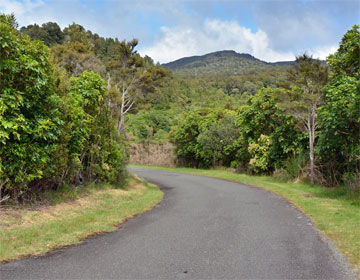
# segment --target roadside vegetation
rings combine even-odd
[[[325,234],[334,244],[348,259],[350,263],[359,273],[360,269],[360,197],[349,194],[345,187],[329,189],[320,186],[302,182],[295,183],[286,181],[269,176],[258,176],[242,174],[227,170],[225,168],[213,169],[173,168],[145,165],[131,164],[130,167],[136,167],[192,174],[212,177],[239,182],[271,191],[280,195],[286,199],[311,218],[316,228]]]
[[[79,243],[87,237],[116,230],[119,224],[136,215],[151,209],[162,199],[162,193],[159,188],[135,177],[130,177],[125,188],[115,188],[109,184],[95,185],[76,189],[65,187],[57,191],[52,191],[43,194],[43,204],[29,205],[18,205],[14,207],[8,206],[0,208],[0,263],[22,257],[40,255],[55,249]]]

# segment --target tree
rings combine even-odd
[[[48,23],[44,23],[40,28],[40,26],[36,24],[33,25],[29,25],[20,29],[20,32],[29,36],[33,40],[40,40],[44,42],[47,46],[51,46],[55,44],[59,44],[63,43],[64,35],[59,26],[57,23],[49,22]]]
[[[205,130],[201,132],[197,138],[197,142],[201,145],[203,152],[204,156],[208,156],[210,155],[213,167],[224,164],[224,165],[229,166],[231,162],[234,158],[237,150],[237,141],[240,136],[240,130],[236,123],[235,112],[233,111],[224,110],[224,116],[218,116],[222,118],[221,119],[210,124]]]
[[[51,46],[55,44],[60,44],[62,43],[64,39],[64,35],[60,27],[57,23],[53,22],[50,22],[42,24],[42,28],[46,31],[50,40],[48,41],[50,42],[45,42],[46,45]]]
[[[104,64],[94,55],[89,47],[80,42],[72,42],[61,45],[57,45],[52,47],[50,51],[50,61],[54,64],[65,70],[69,76],[79,76],[84,71],[93,71],[103,76],[105,76],[106,69]]]
[[[118,44],[116,51],[108,65],[116,89],[119,93],[120,97],[115,95],[112,101],[113,108],[118,110],[117,132],[119,136],[125,132],[124,128],[125,116],[129,111],[133,109],[135,104],[142,95],[154,91],[156,82],[165,76],[167,72],[164,68],[158,65],[154,66],[152,61],[140,56],[135,49],[138,43],[135,39],[129,42],[123,41]]]
[[[93,50],[93,46],[84,27],[78,24],[74,23],[66,27],[63,32],[65,39],[64,39],[66,43],[70,43],[79,42],[86,46],[87,49],[91,51]]]
[[[274,170],[276,166],[281,166],[283,161],[290,156],[299,153],[303,145],[303,134],[296,131],[294,118],[285,114],[284,110],[279,106],[277,98],[281,91],[279,89],[267,88],[263,88],[257,92],[255,96],[249,98],[246,105],[241,106],[238,110],[238,125],[241,129],[241,135],[239,149],[237,155],[237,160],[242,166],[246,166],[254,156],[255,149],[249,149],[249,145],[259,144],[263,140],[262,135],[269,138],[269,144],[267,140],[259,146],[265,144],[269,146],[268,155],[262,159],[267,160],[262,169],[257,168],[256,172],[270,172]],[[255,162],[253,161],[250,166],[253,167]]]
[[[288,72],[288,79],[291,85],[281,96],[282,100],[281,105],[286,110],[302,124],[302,128],[308,133],[309,147],[310,169],[310,178],[312,184],[315,180],[315,168],[314,164],[315,160],[314,151],[314,146],[317,128],[318,128],[318,111],[319,107],[322,103],[324,88],[328,80],[328,67],[322,64],[321,61],[314,59],[306,54],[305,54],[296,58],[296,62]]]
[[[203,108],[198,110],[191,111],[187,114],[182,116],[177,126],[172,129],[171,136],[171,140],[176,146],[175,150],[177,155],[185,164],[189,165],[194,168],[203,167],[209,167],[212,162],[212,156],[210,151],[204,150],[202,146],[198,140],[199,134],[207,130],[208,126],[216,122],[217,117],[216,113],[211,114],[211,110]]]
[[[359,75],[360,67],[359,63],[360,43],[360,32],[357,24],[343,36],[338,50],[327,58],[327,61],[330,65],[330,80],[325,89],[324,104],[320,109],[320,116],[321,131],[317,147],[323,166],[323,172],[328,177],[329,184],[334,185],[344,182],[344,174],[359,174],[360,166],[360,140],[359,136],[360,128],[360,92]]]
[[[337,50],[335,54],[330,55],[327,59],[327,63],[329,64],[331,69],[331,73],[336,76],[345,74],[345,75],[359,79],[360,79],[360,61],[359,57],[360,53],[360,36],[359,25],[354,25],[352,29],[348,31],[343,37],[340,43],[339,49]]]
[[[339,176],[346,172],[354,173],[358,172],[360,159],[360,140],[359,136],[360,130],[360,87],[357,79],[346,75],[341,75],[332,79],[326,87],[324,99],[325,103],[320,109],[319,115],[321,126],[321,132],[317,147],[321,158],[326,167],[325,171],[330,180],[329,181],[333,183],[339,180]]]

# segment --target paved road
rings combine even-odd
[[[322,242],[308,218],[278,196],[263,190],[221,180],[198,176],[141,169],[136,168],[131,171],[162,187],[165,194],[164,201],[151,211],[138,216],[122,225],[118,231],[88,239],[83,244],[56,251],[46,256],[16,261],[0,266],[0,279],[245,279],[345,279],[341,266],[335,259],[326,244]]]

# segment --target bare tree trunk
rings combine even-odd
[[[123,131],[124,121],[124,115],[121,111],[119,118],[117,130],[117,134],[120,135],[121,135]]]
[[[111,79],[110,74],[108,74],[107,85],[107,90],[110,90],[111,86]]]
[[[314,138],[315,134],[314,131],[315,127],[313,126],[314,120],[311,119],[314,117],[309,111],[307,126],[309,137],[309,145],[310,169],[310,180],[313,185],[314,183],[315,178],[314,165]]]
[[[124,118],[125,112],[124,114],[125,104],[125,96],[126,96],[125,92],[123,92],[122,97],[122,101],[120,109],[120,114],[118,124],[117,130],[117,134],[120,135],[122,132],[124,124]]]
[[[129,91],[131,87],[131,84],[129,87],[124,90],[123,88],[122,99],[122,101],[120,109],[120,113],[117,130],[118,135],[119,135],[123,134],[125,129],[124,125],[125,121],[125,115],[132,109],[136,99],[136,97],[132,97],[129,95]]]

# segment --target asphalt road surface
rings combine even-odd
[[[335,258],[333,253],[321,239],[308,218],[282,198],[270,192],[240,184],[212,178],[136,168],[131,168],[132,172],[160,186],[165,193],[165,198],[157,207],[122,224],[117,231],[87,239],[82,244],[59,250],[44,256],[25,259],[0,265],[0,279],[190,279],[347,279],[343,265]]]

